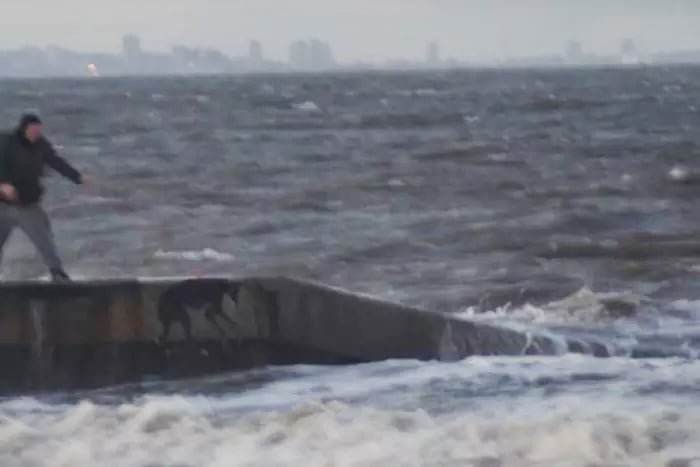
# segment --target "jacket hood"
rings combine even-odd
[[[23,143],[28,143],[28,140],[26,138],[25,133],[28,126],[34,124],[42,124],[41,119],[37,115],[33,114],[24,114],[20,120],[16,129],[16,133],[17,135]]]

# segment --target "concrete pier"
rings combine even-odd
[[[474,355],[556,354],[567,350],[603,354],[604,350],[582,343],[563,343],[544,336],[534,336],[495,326],[471,322],[445,315],[394,304],[318,284],[285,278],[253,278],[240,280],[213,278],[180,280],[75,282],[70,284],[34,283],[7,283],[0,286],[0,393],[57,389],[90,388],[154,378],[178,378],[271,365],[300,364],[343,364],[401,358],[455,360]]]

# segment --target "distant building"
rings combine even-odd
[[[137,59],[139,57],[143,54],[140,38],[133,34],[128,34],[123,37],[122,42],[122,52],[125,57],[129,60]]]
[[[637,47],[635,42],[631,39],[624,39],[620,45],[620,62],[623,64],[627,64],[631,65],[635,64],[639,64],[641,61]]]
[[[620,46],[620,50],[622,55],[628,55],[628,56],[637,54],[637,47],[635,42],[631,39],[625,39],[621,42]]]
[[[262,61],[264,57],[263,50],[262,46],[260,42],[256,40],[250,42],[249,47],[249,52],[248,57],[250,61],[258,63]]]
[[[309,41],[299,40],[294,42],[289,48],[289,63],[295,68],[301,69],[320,70],[332,68],[335,64],[335,60],[333,57],[333,51],[330,46],[326,43],[317,39]]]
[[[289,52],[289,61],[292,66],[296,68],[304,69],[310,67],[310,50],[309,46],[307,42],[302,40],[298,40],[291,44]]]
[[[169,57],[171,64],[170,66],[180,73],[222,73],[232,71],[232,60],[220,51],[216,49],[207,49],[191,48],[180,45],[172,47]]]
[[[430,65],[437,65],[440,61],[440,53],[439,44],[435,41],[428,43],[426,53],[426,62]]]
[[[315,70],[332,68],[335,64],[333,53],[331,48],[328,44],[317,39],[309,41],[299,40],[294,42],[290,47],[289,58],[290,63],[294,68],[301,69],[313,69]]]
[[[204,49],[202,52],[202,69],[208,73],[220,73],[229,71],[231,67],[231,60],[222,52],[216,49]]]
[[[198,59],[198,54],[188,47],[181,45],[172,46],[171,53],[172,57],[178,72],[186,73],[196,71],[196,62]]]
[[[329,45],[317,39],[313,39],[310,44],[310,55],[311,67],[315,69],[326,69],[332,67],[334,64],[334,60],[332,51]]]
[[[574,64],[583,62],[584,55],[583,48],[580,42],[576,41],[570,41],[565,48],[565,57],[568,62]]]

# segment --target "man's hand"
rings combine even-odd
[[[8,183],[0,183],[0,196],[6,200],[12,202],[16,201],[18,196],[16,190],[14,186]]]
[[[93,183],[92,178],[88,175],[81,175],[80,184],[86,186],[91,186]]]

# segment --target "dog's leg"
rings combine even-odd
[[[219,334],[222,340],[226,340],[226,333],[223,327],[219,323],[216,319],[216,317],[222,314],[221,305],[212,304],[206,307],[205,315],[206,319],[215,327]]]
[[[243,338],[243,333],[239,324],[234,321],[231,317],[222,310],[221,309],[221,313],[217,315],[224,321],[228,324],[229,328],[233,331],[235,335],[236,344],[239,348],[242,344]]]
[[[183,328],[185,335],[187,343],[192,343],[193,339],[191,321],[187,309],[182,305],[180,309],[181,313],[181,318],[180,322]]]
[[[162,318],[161,321],[161,325],[163,328],[161,335],[159,338],[158,343],[161,345],[166,345],[169,339],[171,323],[170,319],[166,318]]]

